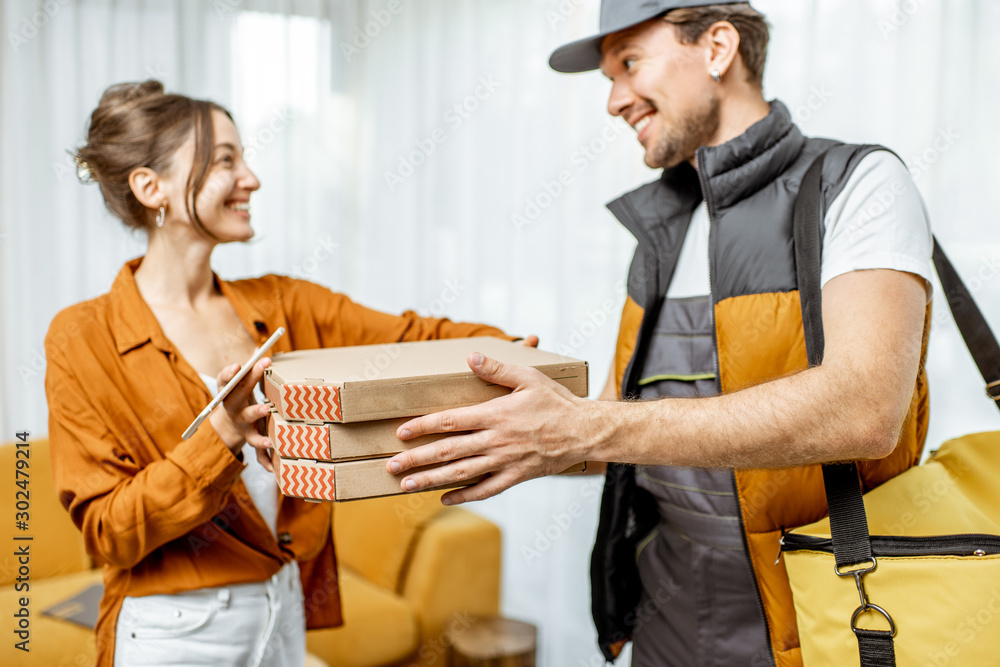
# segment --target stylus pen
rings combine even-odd
[[[189,439],[197,430],[201,424],[211,413],[228,395],[233,389],[247,374],[250,370],[286,331],[283,327],[279,327],[268,340],[260,346],[238,372],[212,400],[187,429],[182,436],[183,441]]]

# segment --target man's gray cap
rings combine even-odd
[[[601,7],[599,34],[567,44],[555,50],[550,57],[549,62],[551,68],[557,71],[566,73],[581,72],[598,69],[601,57],[601,45],[604,38],[611,34],[637,25],[674,9],[720,4],[735,4],[748,1],[742,0],[603,0]]]

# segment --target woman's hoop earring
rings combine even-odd
[[[721,73],[717,70],[712,70],[710,73],[711,78],[717,83],[721,83]]]
[[[164,224],[165,218],[165,206],[161,206],[156,217],[156,225],[158,228],[162,228]]]

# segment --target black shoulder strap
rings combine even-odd
[[[821,191],[824,156],[821,154],[807,170],[794,205],[793,227],[796,268],[809,366],[822,363],[824,344],[822,317],[821,269],[822,243]],[[858,470],[855,463],[824,464],[823,471],[831,524],[831,534],[838,573],[861,564],[874,565]],[[951,310],[961,334],[987,385],[987,393],[996,403],[1000,398],[1000,347],[969,292],[935,238],[933,259]],[[894,667],[893,632],[857,629],[852,622],[858,641],[862,667]],[[860,581],[865,569],[856,567],[854,576]]]
[[[992,398],[1000,410],[1000,386],[1000,346],[972,296],[935,237],[934,242],[933,260],[949,306],[962,337],[987,386],[987,395]]]
[[[822,176],[825,154],[820,154],[808,168],[801,184],[793,209],[793,229],[797,279],[801,305],[808,362],[810,366],[821,365],[824,353],[824,340],[822,318],[821,264],[822,250],[822,212],[821,208]],[[842,510],[844,516],[854,519],[830,523],[837,567],[841,567],[871,561],[870,537],[865,517],[857,466],[853,463],[823,465],[823,475],[831,514]]]
[[[822,321],[821,264],[822,250],[822,223],[821,200],[822,172],[825,158],[825,152],[817,157],[807,170],[793,207],[793,228],[795,261],[809,367],[819,365],[822,361],[825,342]]]

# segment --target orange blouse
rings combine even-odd
[[[125,263],[108,294],[64,309],[54,319],[45,340],[47,360],[46,386],[53,471],[60,500],[83,535],[89,555],[103,565],[104,590],[96,632],[98,667],[113,665],[116,622],[123,598],[261,581],[295,558],[300,564],[308,629],[342,624],[331,523],[332,505],[284,497],[280,504],[276,539],[253,504],[239,475],[247,463],[234,456],[207,420],[187,442],[179,437],[211,398],[196,370],[174,349],[136,287],[133,274],[143,258]],[[479,335],[507,337],[497,328],[420,317],[410,310],[398,316],[371,310],[321,286],[283,276],[269,275],[253,279],[217,283],[258,345],[280,326],[287,330],[272,352]]]

